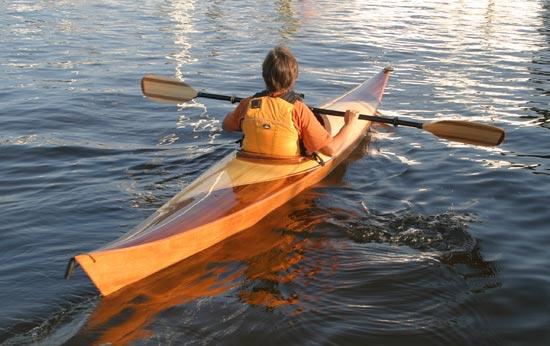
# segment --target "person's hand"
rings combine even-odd
[[[357,111],[353,110],[346,110],[345,114],[344,119],[346,125],[351,125],[358,121],[359,114]]]

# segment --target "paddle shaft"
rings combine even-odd
[[[395,126],[401,125],[404,126],[413,127],[421,129],[423,128],[423,123],[404,120],[402,120],[397,117],[392,118],[379,116],[360,114],[358,119],[366,120],[383,123],[391,124]],[[308,106],[314,113],[319,113],[328,115],[339,116],[344,116],[346,112],[327,109],[325,109]]]
[[[233,96],[221,95],[208,93],[200,92],[198,92],[196,97],[199,97],[213,99],[227,101],[234,103],[240,102],[240,101],[244,99],[239,97]]]
[[[421,129],[423,128],[423,123],[419,122],[410,121],[402,120],[397,117],[394,118],[378,116],[361,114],[358,119],[366,120],[383,123],[391,124],[395,126],[399,125],[404,126],[413,127]],[[240,102],[243,98],[232,96],[223,95],[200,92],[198,92],[196,97],[200,97],[213,99],[227,101],[234,103]],[[345,112],[341,111],[319,108],[308,106],[312,112],[316,113],[343,117],[345,114]]]

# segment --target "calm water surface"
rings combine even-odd
[[[426,1],[169,1],[0,1],[0,105],[0,344],[136,344],[343,345],[362,344],[547,345],[550,341],[550,97],[549,2],[536,0]],[[388,115],[430,121],[446,118],[476,120],[506,129],[506,143],[495,149],[445,142],[416,129],[378,126],[350,158],[319,185],[307,191],[252,228],[146,280],[103,300],[81,270],[68,282],[62,278],[69,257],[98,247],[129,231],[200,174],[234,149],[236,136],[221,132],[220,121],[232,105],[206,99],[180,106],[152,103],[141,96],[138,82],[145,72],[174,75],[203,91],[244,96],[261,90],[260,66],[267,50],[280,42],[289,46],[299,58],[301,72],[297,87],[314,106],[341,94],[391,63],[396,68],[381,109]]]

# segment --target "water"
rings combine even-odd
[[[0,342],[6,344],[297,344],[453,344],[546,345],[550,340],[550,252],[550,212],[549,31],[550,7],[547,1],[274,1],[121,1],[114,2],[50,1],[1,1],[0,72],[0,220]],[[261,89],[260,66],[266,51],[279,42],[290,46],[302,66],[297,87],[309,104],[318,105],[342,93],[391,63],[395,69],[381,110],[390,116],[399,115],[426,122],[446,118],[474,120],[502,127],[508,132],[505,143],[497,148],[484,148],[442,141],[418,129],[378,127],[353,155],[321,184],[297,197],[258,225],[114,296],[103,299],[80,270],[68,282],[62,279],[69,257],[98,247],[127,232],[235,147],[235,135],[221,132],[220,121],[232,105],[204,99],[182,107],[153,103],[140,96],[139,81],[145,72],[176,75],[200,90],[244,96]]]

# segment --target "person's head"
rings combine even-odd
[[[298,77],[298,64],[296,59],[288,48],[283,46],[277,46],[268,53],[262,65],[262,75],[266,85],[267,90],[271,92],[284,91],[291,89],[293,87],[294,83]]]

